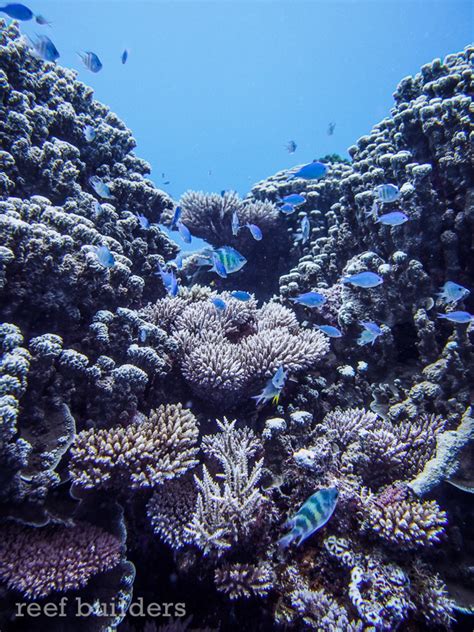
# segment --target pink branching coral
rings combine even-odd
[[[122,544],[118,538],[93,525],[86,523],[78,523],[71,527],[55,525],[42,528],[34,528],[9,522],[0,529],[0,579],[12,589],[18,590],[27,597],[37,599],[54,592],[61,592],[77,589],[86,585],[91,577],[101,572],[111,569],[119,563],[122,553]]]
[[[197,463],[195,458],[197,451],[198,427],[194,415],[180,404],[174,405],[160,405],[145,421],[132,423],[126,427],[117,426],[109,429],[89,429],[78,434],[71,452],[70,471],[73,482],[80,487],[88,489],[118,487],[122,485],[136,489],[154,487],[167,480],[183,474]]]

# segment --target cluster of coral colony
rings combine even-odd
[[[473,461],[474,415],[471,410],[474,326],[449,315],[473,312],[473,295],[451,298],[446,282],[473,289],[474,189],[471,148],[474,48],[432,62],[398,85],[391,114],[349,149],[352,162],[328,162],[325,177],[307,181],[283,171],[255,185],[245,200],[233,193],[186,192],[179,202],[186,227],[215,247],[230,245],[245,256],[248,265],[224,279],[193,264],[192,257],[176,269],[180,288],[170,296],[156,270],[177,256],[177,247],[158,226],[170,223],[177,203],[147,179],[149,166],[133,154],[135,142],[128,128],[68,69],[33,58],[14,25],[0,24],[0,352],[0,628],[13,631],[294,630],[342,631],[450,630],[474,610]],[[396,208],[410,219],[399,226],[377,221],[376,188],[390,182],[400,193]],[[181,618],[133,618],[127,609],[135,601],[182,603]],[[18,602],[62,605],[62,617],[18,617]],[[263,231],[261,242],[232,232],[233,215]],[[384,280],[371,288],[342,281],[365,271]],[[305,201],[287,216],[279,210],[280,199],[297,192]],[[101,201],[89,184],[94,176],[107,183],[111,196]],[[315,291],[325,298],[315,310],[297,298]],[[73,610],[77,597],[95,606],[85,618]],[[113,255],[113,265],[104,265],[97,253],[102,246]],[[94,124],[97,134],[93,144],[84,138],[84,126]],[[311,222],[307,239],[298,238],[303,215]],[[236,289],[252,294],[247,301],[232,296]],[[332,326],[333,338],[316,326]]]

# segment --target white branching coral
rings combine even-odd
[[[260,442],[253,431],[247,428],[235,429],[235,421],[229,422],[224,418],[223,422],[217,422],[221,434],[208,436],[203,439],[202,448],[206,456],[213,458],[220,466],[221,471],[212,476],[207,467],[203,466],[202,477],[195,476],[198,493],[195,510],[192,520],[185,530],[195,543],[207,555],[213,550],[219,555],[251,534],[265,507],[269,501],[257,487],[262,474],[263,459],[259,459],[251,465],[251,460],[261,448]]]
[[[231,600],[256,596],[262,597],[267,595],[271,589],[273,584],[274,576],[271,565],[267,563],[263,563],[257,566],[239,563],[233,564],[224,564],[215,570],[214,576],[216,587],[218,591],[228,595]]]

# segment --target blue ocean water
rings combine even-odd
[[[421,65],[461,48],[473,37],[472,1],[466,0],[279,0],[149,1],[35,0],[28,5],[53,23],[52,29],[25,22],[25,33],[43,32],[50,35],[61,54],[60,63],[79,70],[79,78],[95,89],[95,97],[109,106],[130,127],[138,143],[137,153],[152,164],[152,179],[177,199],[186,189],[213,191],[233,189],[245,196],[252,184],[275,172],[333,152],[347,157],[346,148],[387,114],[392,106],[391,94],[402,77],[417,72]],[[75,52],[85,50],[96,51],[105,67],[96,75],[84,69]],[[290,155],[285,148],[290,139],[297,143],[297,151]],[[124,67],[119,58],[126,47],[130,55]],[[332,137],[327,134],[330,122],[337,123]]]

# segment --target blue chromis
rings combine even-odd
[[[211,299],[211,301],[216,308],[217,309],[221,311],[224,311],[226,308],[226,304],[224,300],[218,297],[214,297],[216,298]]]
[[[394,211],[389,213],[381,215],[376,219],[376,223],[380,223],[384,225],[391,226],[398,226],[403,224],[410,219],[406,214],[400,211]]]
[[[256,400],[257,407],[261,403],[265,403],[271,400],[274,404],[278,404],[279,398],[284,386],[286,380],[287,374],[282,366],[277,369],[277,370],[273,376],[267,383],[262,392],[259,395],[251,397]]]
[[[362,332],[357,340],[357,344],[363,346],[367,344],[374,344],[375,340],[383,333],[381,329],[376,323],[364,321],[360,323],[364,328],[364,331]]]
[[[301,240],[303,244],[304,244],[308,241],[310,233],[310,222],[307,215],[306,215],[302,218],[301,223]]]
[[[292,193],[287,195],[280,199],[283,204],[289,204],[293,206],[298,206],[305,203],[306,199],[303,195],[295,193]]]
[[[448,281],[440,288],[441,292],[437,295],[440,300],[444,302],[453,304],[467,297],[471,293],[468,289],[452,281]]]
[[[99,262],[102,266],[108,268],[112,268],[115,264],[115,259],[113,255],[107,246],[103,245],[96,248],[96,255]]]
[[[97,176],[93,176],[89,178],[89,183],[94,190],[100,197],[109,199],[113,197],[108,186]]]
[[[126,49],[123,50],[121,57],[121,63],[124,64],[126,63],[128,59],[129,51]]]
[[[51,26],[52,24],[52,22],[48,21],[43,15],[37,14],[35,17],[36,23],[43,26]]]
[[[84,128],[84,136],[87,142],[91,142],[94,140],[96,136],[96,132],[94,128],[90,125],[86,125]]]
[[[447,320],[454,323],[459,324],[464,324],[472,322],[474,319],[474,315],[464,311],[454,311],[444,314],[438,313],[438,318]]]
[[[22,4],[16,3],[10,3],[0,8],[0,12],[2,12],[9,16],[10,18],[22,21],[26,21],[31,20],[34,16],[34,14],[29,8]]]
[[[232,234],[233,236],[237,236],[240,228],[240,224],[237,212],[235,210],[232,215],[231,226]]]
[[[43,59],[44,61],[55,62],[60,56],[60,55],[52,40],[45,35],[37,35],[35,40],[28,38],[27,39],[28,46],[35,57]]]
[[[293,204],[288,203],[284,203],[281,207],[280,205],[280,211],[287,215],[291,214],[295,212],[296,208]]]
[[[400,195],[400,191],[396,185],[388,183],[376,186],[374,191],[380,200],[384,203],[390,203],[395,201],[399,199]]]
[[[136,216],[142,229],[146,230],[149,228],[150,224],[150,223],[147,217],[142,214],[137,213]]]
[[[253,238],[258,241],[262,240],[263,236],[261,229],[256,225],[247,223],[245,225],[249,230]]]
[[[176,227],[178,223],[180,220],[182,214],[182,210],[180,206],[177,206],[175,209],[172,220],[171,225],[172,228]]]
[[[286,148],[289,153],[293,153],[296,151],[297,147],[297,145],[295,141],[293,140],[291,140],[287,143]]]
[[[342,333],[337,327],[328,325],[315,325],[315,327],[330,337],[337,338],[342,337]]]
[[[357,274],[346,276],[342,278],[342,282],[345,284],[349,283],[357,287],[364,288],[372,288],[377,286],[383,283],[383,278],[375,273],[368,271],[357,273]]]
[[[185,243],[191,243],[192,239],[192,237],[191,233],[187,227],[180,221],[178,221],[176,225],[180,234],[182,238]]]
[[[308,292],[306,293],[302,293],[295,297],[290,299],[292,302],[303,305],[307,307],[313,308],[322,306],[326,302],[326,298],[321,294],[317,292]]]
[[[245,291],[236,290],[231,292],[231,296],[237,300],[244,302],[248,302],[251,298],[251,294]]]
[[[78,53],[85,67],[89,70],[94,73],[98,73],[102,69],[103,65],[100,60],[98,55],[91,51],[87,51],[83,53]]]
[[[160,264],[158,264],[158,270],[154,273],[160,276],[166,291],[170,296],[175,297],[177,294],[179,289],[177,280],[175,275],[172,270],[168,272],[162,268]]]
[[[314,162],[305,165],[300,168],[294,173],[289,176],[289,180],[297,178],[300,178],[309,180],[318,179],[326,175],[328,168],[325,164],[318,161],[312,161]]]
[[[333,486],[328,488],[323,488],[310,496],[291,519],[284,525],[292,529],[289,533],[279,540],[279,548],[285,548],[290,545],[293,541],[297,540],[297,545],[299,545],[306,539],[326,524],[332,515],[336,507],[338,498],[338,490]]]

